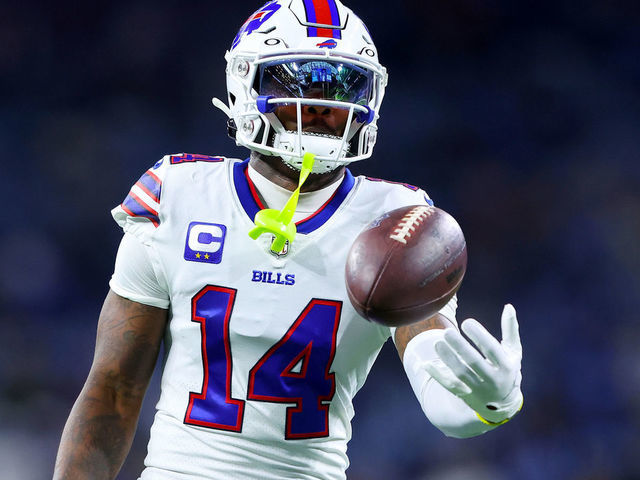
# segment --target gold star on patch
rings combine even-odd
[[[201,254],[200,253],[196,253],[195,257],[199,259],[200,257],[201,259]]]
[[[209,259],[210,257],[210,255],[208,254],[206,254],[204,255],[205,259]]]

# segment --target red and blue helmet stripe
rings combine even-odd
[[[323,37],[341,39],[341,32],[340,28],[341,24],[338,8],[335,0],[303,0],[307,18],[307,22],[337,27],[335,28],[308,27],[307,32],[308,37]]]

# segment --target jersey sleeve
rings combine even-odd
[[[136,302],[161,308],[167,309],[170,303],[167,284],[164,280],[159,267],[153,263],[151,248],[142,244],[140,240],[131,234],[125,233],[121,241],[116,258],[114,273],[109,283],[111,289],[120,296]]]
[[[150,240],[156,228],[158,228],[162,220],[161,206],[162,188],[169,163],[166,156],[151,168],[147,170],[133,186],[121,204],[114,208],[111,212],[114,219],[126,233],[130,233],[145,244],[150,244]]]

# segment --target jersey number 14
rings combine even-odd
[[[330,369],[335,353],[336,339],[342,303],[338,301],[318,299],[312,299],[281,339],[266,352],[250,371],[248,381],[247,400],[293,404],[286,409],[285,439],[290,440],[329,436],[328,420],[329,404],[335,393],[335,375]],[[201,393],[191,392],[184,422],[188,424],[237,432],[242,431],[245,400],[231,397],[232,365],[231,347],[229,339],[229,324],[236,294],[236,289],[217,286],[207,286],[192,298],[192,321],[200,323],[204,377]]]

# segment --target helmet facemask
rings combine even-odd
[[[257,109],[266,117],[271,128],[269,144],[285,163],[297,169],[301,167],[303,155],[308,152],[316,155],[315,173],[326,172],[350,162],[349,158],[354,156],[351,141],[362,126],[370,121],[372,111],[368,106],[373,90],[374,75],[365,69],[343,62],[324,59],[304,59],[260,63],[256,76],[257,104]]]

